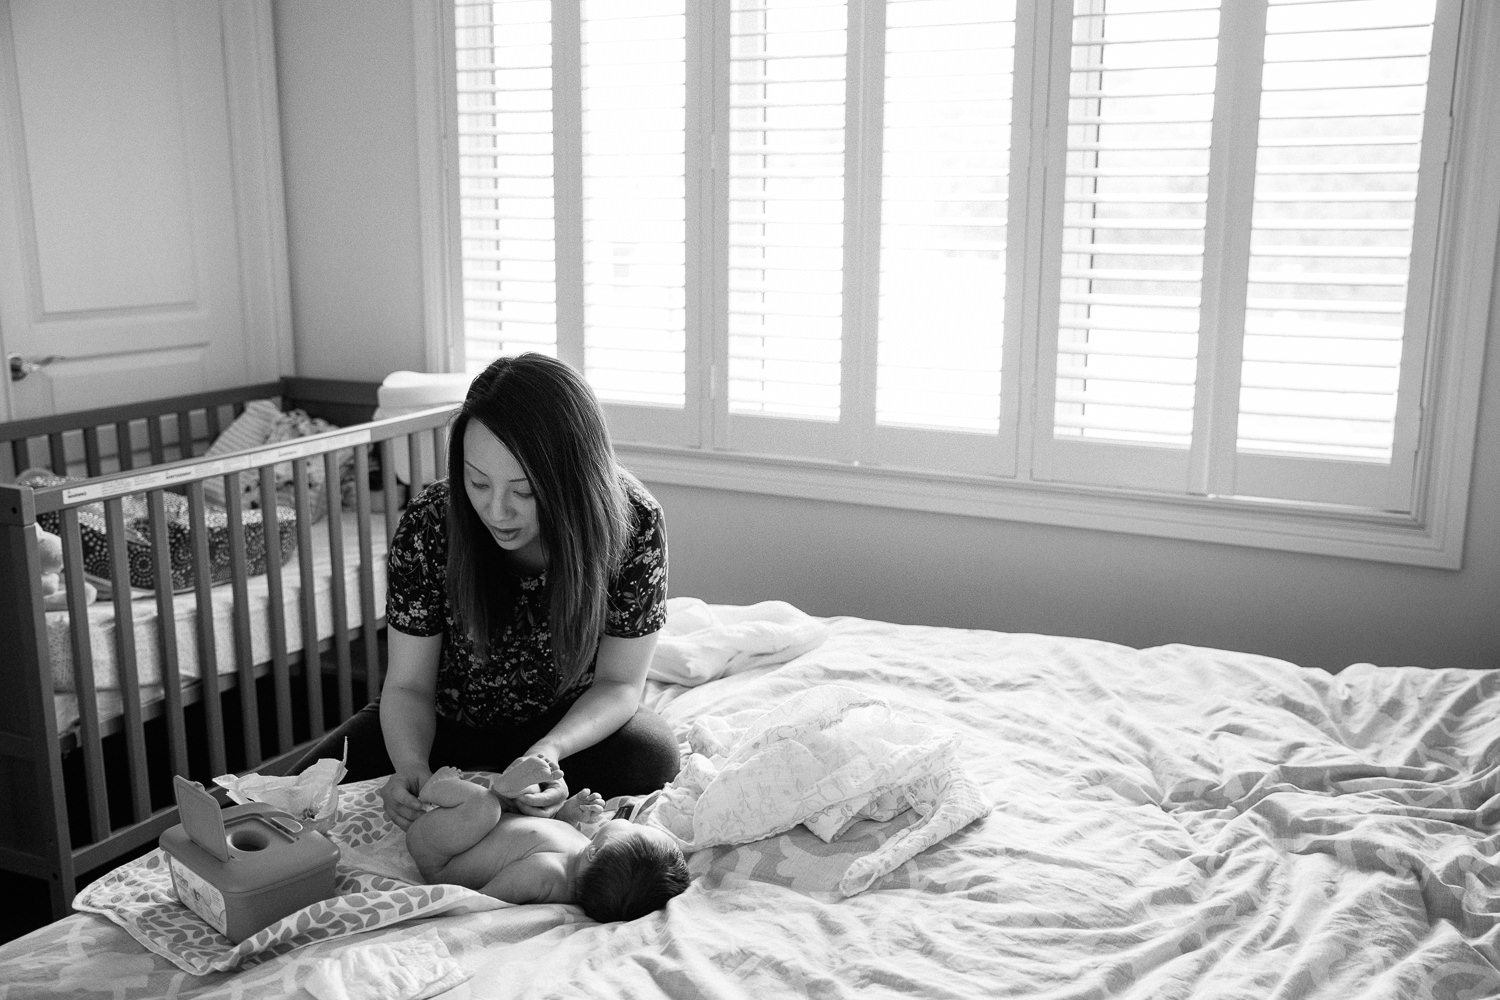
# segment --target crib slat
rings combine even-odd
[[[68,473],[68,465],[65,432],[57,432],[48,435],[49,453],[53,471],[60,476]]]
[[[379,697],[381,683],[381,672],[376,632],[377,626],[375,599],[372,517],[369,483],[369,452],[366,446],[357,446],[354,451],[356,499],[355,508],[358,536],[359,584],[365,677],[365,699],[367,703]]]
[[[164,434],[162,424],[162,416],[158,414],[147,417],[146,422],[151,460],[152,464],[162,464],[165,460]]]
[[[18,476],[30,466],[29,443],[28,439],[16,439],[11,442],[11,450],[14,475]]]
[[[418,493],[427,482],[425,464],[420,444],[421,438],[421,433],[411,433],[406,436],[409,468],[409,484],[412,496]]]
[[[161,490],[152,490],[147,497],[157,614],[158,644],[170,762],[173,774],[189,775],[183,693],[170,558],[170,550],[164,495]]]
[[[273,516],[271,528],[275,533],[274,544],[269,535],[267,540],[268,552],[267,570],[269,629],[273,693],[276,705],[278,753],[287,753],[293,746],[292,711],[287,643],[286,622],[279,518]],[[274,513],[280,508],[272,465],[259,468],[259,486],[263,511],[269,509]]]
[[[134,822],[144,821],[151,813],[139,676],[135,642],[133,613],[129,580],[129,561],[122,499],[115,497],[104,501],[113,586],[113,603],[115,618],[115,660],[118,671],[124,728],[121,735],[125,742],[127,773]]]
[[[231,619],[236,662],[239,674],[242,739],[246,766],[256,766],[261,759],[259,708],[257,696],[254,659],[252,653],[248,585],[248,563],[243,514],[243,496],[238,472],[223,477],[230,549],[230,586],[232,598]]]
[[[115,423],[116,452],[120,471],[128,471],[134,468],[133,440],[130,421],[123,420]]]
[[[312,511],[307,473],[304,460],[292,461],[297,530],[301,620],[301,646],[310,733],[313,738],[322,736],[325,731],[321,682],[321,663],[316,603],[316,574],[311,533]]]
[[[394,462],[395,446],[392,439],[385,439],[379,442],[381,461],[381,476],[387,540],[388,547],[393,538],[397,524],[399,511],[404,505],[400,503],[399,486],[396,475]]]
[[[62,509],[60,528],[65,551],[64,570],[69,603],[74,685],[79,711],[79,743],[83,757],[89,831],[93,841],[103,840],[110,832],[108,795],[105,777],[97,697],[93,674],[93,659],[86,606],[84,602],[83,556],[78,508]]]
[[[443,478],[446,474],[447,464],[447,443],[448,439],[445,426],[433,427],[430,432],[433,445],[433,453],[435,457],[435,466],[433,476],[434,480]]]
[[[181,411],[176,414],[178,429],[178,449],[180,459],[187,459],[193,457],[193,435],[191,414],[186,411]]]
[[[330,611],[333,622],[339,625],[348,622],[348,604],[346,592],[345,559],[343,544],[342,504],[339,471],[340,451],[330,450],[323,454],[325,491],[327,506],[326,515],[330,562]],[[335,654],[339,720],[346,719],[353,715],[352,670],[349,629],[337,626],[333,631]]]
[[[83,432],[85,451],[85,462],[86,474],[91,477],[100,475],[102,471],[101,452],[98,428],[92,426],[84,428]]]
[[[188,483],[189,513],[197,615],[200,688],[208,739],[209,764],[214,775],[227,772],[225,733],[219,681],[212,592],[211,565],[205,516],[205,501],[202,481]]]

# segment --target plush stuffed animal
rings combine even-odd
[[[44,530],[39,524],[35,526],[42,570],[40,584],[45,610],[67,610],[67,598],[63,576],[63,552],[61,537]],[[91,584],[85,582],[85,603],[92,603],[97,596],[97,589]]]

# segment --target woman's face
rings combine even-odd
[[[507,447],[477,420],[470,420],[465,429],[463,441],[466,496],[495,542],[510,555],[519,567],[528,572],[540,572],[545,566],[545,554],[542,544],[535,498],[524,469]]]

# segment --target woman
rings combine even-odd
[[[678,767],[677,742],[665,720],[640,704],[647,670],[666,611],[666,537],[661,507],[635,478],[618,466],[600,408],[588,384],[565,363],[534,353],[498,359],[474,380],[451,428],[448,478],[421,491],[404,512],[388,553],[388,665],[381,698],[331,734],[304,761],[340,755],[347,735],[350,781],[395,772],[381,792],[387,814],[403,829],[423,811],[416,795],[437,766],[499,771],[528,756],[561,766],[567,783],[546,783],[508,801],[520,812],[546,816],[560,809],[570,786],[609,796],[650,792],[674,778]]]

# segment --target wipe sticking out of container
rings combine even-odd
[[[345,761],[323,757],[296,776],[264,776],[254,773],[241,776],[232,774],[217,776],[213,782],[226,789],[233,802],[243,804],[257,802],[268,804],[289,813],[295,818],[326,834],[336,819],[340,783],[346,773]],[[347,738],[343,752],[347,758]]]
[[[220,808],[218,801],[198,783],[177,775],[173,782],[182,822],[161,834],[160,845],[167,858],[177,899],[235,944],[278,920],[305,907],[334,896],[334,874],[339,853],[337,847],[321,833],[287,813],[260,802]]]

